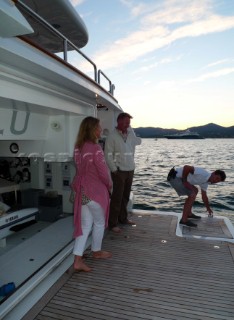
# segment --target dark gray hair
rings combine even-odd
[[[133,118],[130,114],[126,113],[122,112],[124,113],[120,113],[117,118],[117,121],[122,120],[120,119],[127,118],[132,119]]]

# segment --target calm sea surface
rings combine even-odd
[[[166,211],[182,212],[184,200],[178,197],[175,191],[170,186],[166,179],[169,171],[173,166],[178,166],[189,165],[198,166],[211,171],[218,169],[223,169],[226,173],[227,177],[226,181],[215,185],[209,185],[207,192],[214,215],[221,215],[228,216],[234,225],[234,158],[234,139],[215,139],[193,140],[178,140],[156,139],[142,139],[142,146],[137,146],[135,155],[136,165],[135,175],[132,188],[134,193],[134,208],[142,209]],[[206,209],[202,201],[200,191],[193,208],[193,213],[206,213]]]

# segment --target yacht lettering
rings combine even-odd
[[[14,110],[13,113],[11,125],[10,129],[11,133],[16,135],[20,135],[26,132],[28,125],[29,118],[30,114],[27,110],[26,115],[24,126],[22,130],[16,130],[15,127],[16,119],[18,111]]]

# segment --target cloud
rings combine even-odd
[[[175,24],[195,21],[199,19],[202,19],[207,16],[212,12],[211,10],[210,1],[198,0],[189,1],[185,0],[167,0],[169,1],[164,1],[163,5],[158,6],[154,11],[150,10],[148,15],[144,17],[143,24],[154,24],[156,20],[157,24],[165,24],[170,25]]]
[[[117,68],[135,60],[149,53],[169,45],[180,39],[191,37],[197,37],[202,36],[216,32],[221,32],[229,29],[234,28],[234,17],[228,17],[213,16],[201,21],[197,21],[175,29],[171,31],[167,26],[161,25],[153,25],[149,28],[145,29],[140,29],[137,31],[132,33],[126,37],[118,40],[108,47],[105,47],[103,51],[98,53],[93,59],[97,65],[101,65],[105,70],[111,68]]]
[[[223,60],[216,61],[212,63],[211,63],[204,67],[204,69],[207,68],[211,68],[215,66],[223,64],[232,63],[234,62],[234,59],[221,59]]]
[[[190,80],[187,82],[201,82],[211,78],[216,78],[221,77],[234,73],[234,68],[225,68],[212,72],[204,74],[196,78]]]
[[[184,0],[173,0],[165,1],[163,9],[159,9],[158,5],[145,6],[141,4],[134,7],[132,1],[122,0],[123,4],[130,8],[131,14],[136,16],[141,14],[141,18],[136,21],[139,25],[138,30],[131,33],[127,36],[116,40],[113,44],[103,47],[101,51],[97,52],[92,59],[99,66],[101,65],[103,70],[118,68],[148,54],[171,44],[180,39],[191,37],[198,37],[213,33],[222,32],[226,30],[234,28],[234,16],[222,16],[212,13],[211,1],[199,0],[190,1]]]
[[[167,64],[180,60],[180,57],[174,57],[176,58],[171,59],[173,58],[166,58],[162,59],[159,61],[157,61],[137,69],[133,74],[144,73],[142,72],[147,72],[152,69],[156,68],[160,65],[165,64]]]
[[[198,21],[177,29],[171,33],[171,41],[174,41],[181,38],[190,37],[196,37],[209,34],[212,33],[221,32],[229,29],[234,28],[234,17],[224,17],[216,15],[212,15],[207,18],[200,21]]]
[[[87,0],[70,0],[71,4],[74,6],[75,6],[79,5],[85,1]]]

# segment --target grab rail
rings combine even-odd
[[[20,0],[13,0],[17,6],[21,7],[24,10],[33,18],[39,23],[45,27],[61,39],[63,40],[63,60],[68,63],[68,45],[70,46],[77,52],[93,66],[94,74],[94,81],[98,83],[101,87],[101,80],[100,75],[104,76],[107,80],[109,83],[109,93],[114,96],[114,91],[115,87],[110,80],[100,69],[98,71],[96,64],[87,56],[75,45],[67,38],[55,28],[39,15],[35,12],[29,7]]]
[[[98,72],[98,83],[101,84],[101,80],[100,75],[103,75],[109,83],[109,88],[110,88],[109,92],[113,95],[113,94],[115,87],[113,83],[112,85],[112,83],[108,77],[103,73],[105,72],[101,72],[103,71],[99,69]]]

